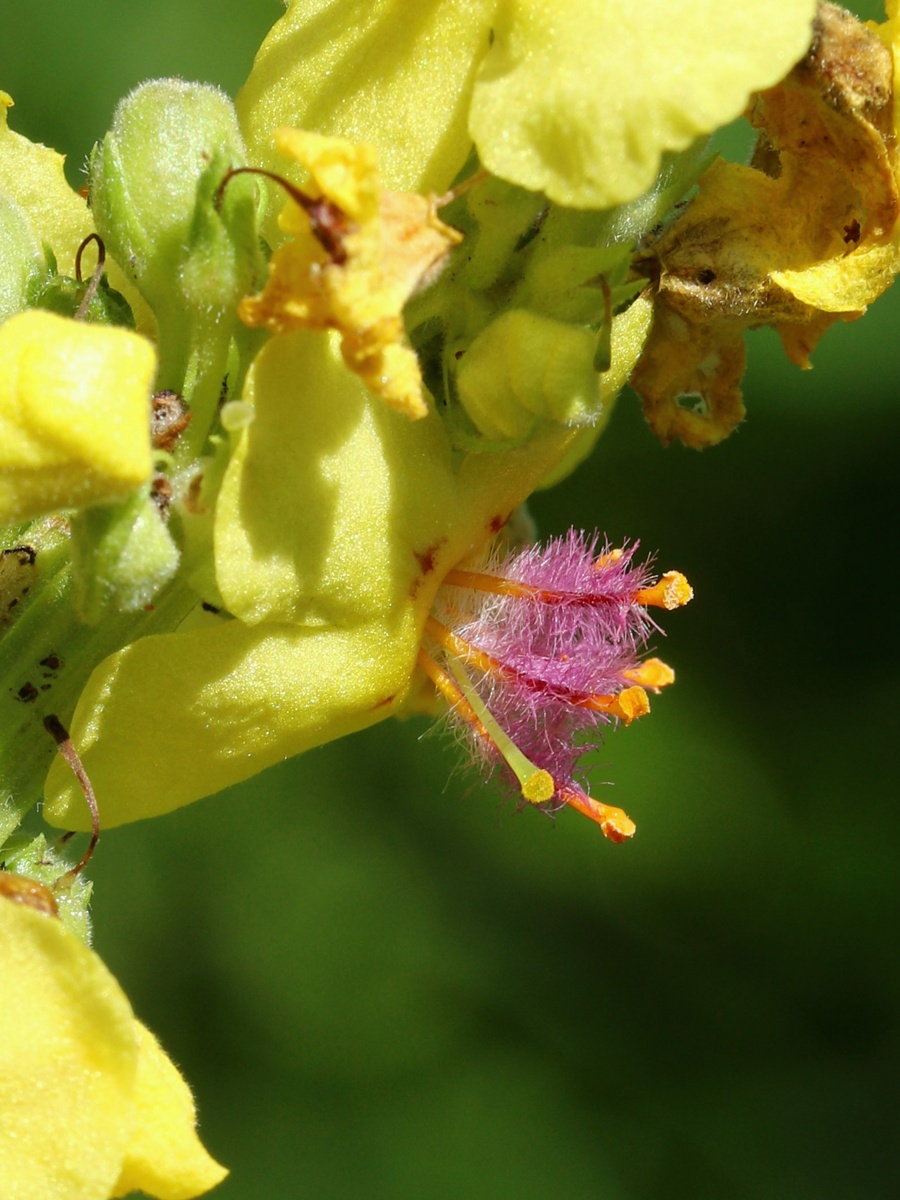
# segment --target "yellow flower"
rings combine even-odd
[[[449,568],[483,546],[532,490],[585,455],[642,346],[650,304],[640,297],[612,321],[611,274],[628,254],[627,230],[605,242],[577,210],[634,197],[654,180],[663,150],[678,150],[741,110],[753,88],[773,84],[802,52],[809,37],[813,0],[749,0],[738,6],[695,0],[673,21],[668,4],[643,5],[639,22],[625,2],[560,2],[548,27],[540,6],[523,0],[425,4],[414,20],[398,0],[376,0],[369,5],[297,0],[267,39],[238,105],[250,159],[312,191],[286,211],[287,230],[267,230],[275,251],[268,287],[242,304],[244,317],[278,331],[256,355],[243,384],[241,411],[252,418],[210,468],[196,507],[185,519],[193,579],[209,609],[174,631],[138,639],[101,662],[87,683],[68,726],[93,781],[105,826],[174,809],[329,739],[360,729],[404,708],[420,682],[414,665],[436,589]],[[466,293],[469,241],[460,249],[448,284],[456,343],[442,347],[456,412],[424,408],[418,365],[406,345],[400,312],[425,267],[442,257],[449,240],[415,192],[444,191],[470,157],[473,140],[521,225],[505,232],[504,253],[533,264],[509,316],[490,307],[511,293],[500,262],[480,262],[481,286]],[[84,828],[82,799],[58,762],[47,777],[45,815],[64,827]],[[414,214],[414,255],[386,214],[399,193]],[[214,519],[214,572],[197,560],[191,529]],[[490,240],[495,196],[487,185],[467,218]],[[322,137],[287,132],[277,135],[296,165],[276,156],[276,131],[288,125],[318,130]],[[544,198],[521,188],[542,189],[558,204],[542,216]],[[427,337],[427,292],[415,333]],[[377,149],[383,193],[368,145]],[[619,290],[615,306],[634,300]]]
[[[383,178],[391,189],[443,192],[463,166],[474,142],[483,165],[500,177],[577,208],[603,208],[632,199],[653,184],[664,150],[678,150],[740,114],[752,92],[776,84],[807,47],[816,0],[686,0],[673,7],[671,0],[554,0],[458,0],[424,0],[412,16],[405,0],[370,0],[365,5],[329,0],[295,0],[263,44],[237,105],[245,134],[266,168],[279,170],[271,141],[278,126],[309,128],[378,145]]]
[[[593,367],[594,334],[578,338],[578,394],[571,399],[558,378],[566,364],[553,361],[548,382],[538,371],[520,396],[503,397],[505,408],[524,407],[529,433],[515,448],[460,450],[435,404],[415,423],[424,408],[417,365],[403,338],[400,310],[424,270],[439,260],[451,240],[421,196],[382,193],[368,148],[287,131],[282,145],[310,165],[317,194],[288,209],[287,224],[299,236],[276,251],[268,288],[242,305],[244,314],[281,330],[258,350],[243,381],[239,408],[251,422],[229,434],[214,426],[211,458],[192,465],[194,486],[179,510],[185,540],[182,572],[160,601],[158,613],[175,613],[165,632],[137,638],[99,663],[64,719],[96,790],[103,827],[166,812],[239,781],[276,762],[400,711],[421,683],[415,665],[424,627],[439,582],[451,566],[484,545],[540,483],[585,452],[585,438],[602,426],[643,342],[649,306],[639,300],[613,322],[610,361],[602,374]],[[133,94],[117,115],[112,143],[96,153],[95,164],[104,164],[96,212],[104,230],[128,199],[132,158],[145,170],[149,135],[190,99],[161,83]],[[62,762],[55,762],[46,781],[44,816],[68,829],[85,827],[82,795]],[[145,110],[151,89],[172,103],[152,103],[145,123],[132,121],[132,109]],[[534,323],[504,336],[511,352],[534,331]],[[188,436],[201,446],[205,429],[194,405]],[[178,628],[182,599],[193,596],[195,613]],[[210,199],[219,184],[202,177]],[[554,340],[544,321],[541,346]],[[214,211],[198,206],[215,229]]]
[[[415,422],[383,405],[343,363],[337,336],[300,331],[270,339],[252,365],[243,394],[254,409],[254,420],[239,433],[218,497],[215,516],[216,582],[227,614],[206,614],[177,632],[141,638],[100,664],[82,694],[69,727],[94,786],[104,827],[169,811],[237,782],[271,764],[396,714],[409,697],[422,631],[440,581],[450,567],[485,543],[578,439],[579,429],[551,423],[518,450],[455,456],[443,422],[435,411]],[[58,759],[47,778],[44,815],[52,824],[85,829],[84,801],[65,764]],[[612,394],[623,384],[639,345],[623,340],[616,356]]]
[[[895,79],[898,43],[896,19],[880,27],[865,26],[834,4],[820,6],[811,50],[784,82],[758,96],[749,115],[761,132],[756,154],[749,167],[717,160],[700,181],[699,195],[669,227],[637,267],[658,282],[658,296],[652,333],[632,382],[643,399],[646,418],[664,443],[676,437],[698,449],[723,439],[745,415],[739,387],[745,362],[743,331],[768,323],[778,331],[790,359],[805,369],[816,342],[836,319],[856,319],[891,283],[900,268],[900,175],[898,171]],[[685,396],[699,398],[700,406],[682,403]]]
[[[410,417],[421,418],[427,411],[417,356],[406,341],[402,314],[404,305],[423,280],[434,272],[460,235],[437,219],[433,204],[416,194],[383,192],[379,185],[375,153],[370,147],[291,129],[280,129],[275,137],[278,152],[309,168],[316,190],[302,206],[290,199],[280,218],[281,230],[291,238],[274,253],[265,292],[243,300],[238,313],[249,326],[263,325],[279,333],[302,328],[340,330],[343,359],[373,392]]]
[[[152,1034],[135,1019],[125,995],[96,954],[70,933],[56,917],[34,907],[36,884],[25,897],[20,876],[0,876],[0,1107],[0,1178],[18,1200],[110,1200],[138,1189],[160,1200],[188,1200],[211,1189],[227,1174],[206,1152],[196,1136],[194,1103],[183,1080]]]

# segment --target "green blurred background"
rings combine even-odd
[[[679,680],[641,724],[610,737],[593,774],[640,825],[634,843],[615,848],[572,812],[551,823],[532,811],[517,816],[457,768],[454,751],[417,721],[387,725],[321,750],[169,818],[105,834],[96,859],[96,946],[196,1087],[205,1143],[234,1173],[216,1194],[227,1200],[510,1197],[514,1200],[886,1200],[900,1195],[898,1075],[898,926],[897,635],[890,622],[898,592],[896,534],[900,293],[882,299],[863,321],[831,330],[816,353],[813,373],[792,369],[768,332],[751,335],[746,424],[724,445],[705,454],[659,446],[645,429],[634,397],[625,396],[591,464],[532,506],[544,534],[597,525],[614,540],[636,536],[695,584],[695,603],[666,617],[665,653]],[[232,94],[248,71],[255,47],[282,7],[274,0],[6,0],[0,10],[0,85],[15,96],[12,127],[69,153],[72,178],[126,88],[165,73],[218,82]]]

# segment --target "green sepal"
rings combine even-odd
[[[59,918],[72,934],[89,946],[91,941],[91,926],[89,907],[93,884],[81,874],[71,875],[72,861],[63,855],[57,842],[48,842],[43,833],[31,838],[22,832],[13,836],[0,852],[0,868],[42,883],[52,892],[57,905]]]
[[[48,272],[32,272],[26,290],[26,307],[43,309],[65,317],[74,317],[79,311],[90,284],[90,280],[80,281],[56,274],[55,263]],[[131,308],[124,296],[110,286],[104,275],[79,318],[91,323],[111,325],[134,329],[135,321]]]
[[[238,165],[230,148],[215,151],[197,180],[195,205],[180,273],[181,292],[188,307],[196,309],[212,306],[222,309],[234,307],[240,298],[260,288],[265,279],[266,261],[257,226],[261,191],[251,174],[231,177],[219,196],[219,188],[229,169]]]
[[[495,177],[490,177],[467,192],[464,209],[458,204],[447,209],[447,220],[469,235],[464,250],[465,263],[459,275],[466,286],[477,291],[485,291],[501,280],[516,275],[522,261],[519,256],[539,230],[548,203],[542,195],[530,192]]]
[[[109,607],[121,612],[136,612],[149,606],[161,589],[176,573],[180,556],[173,539],[155,504],[147,493],[137,492],[122,503],[91,506],[72,516],[72,562],[75,581],[75,599],[79,615],[86,624],[96,624]]]

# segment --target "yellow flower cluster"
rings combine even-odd
[[[165,631],[104,644],[75,707],[63,713],[96,788],[104,827],[164,813],[241,780],[275,762],[398,713],[424,685],[416,666],[435,592],[455,565],[486,546],[530,493],[577,462],[645,349],[635,378],[657,431],[699,444],[716,440],[738,419],[743,329],[773,322],[801,365],[826,325],[864,309],[900,268],[894,84],[898,0],[885,27],[863,29],[816,0],[685,0],[674,15],[670,0],[422,0],[413,21],[403,0],[294,0],[264,43],[237,106],[249,163],[294,187],[280,218],[262,225],[272,249],[268,278],[239,289],[225,333],[212,304],[189,332],[170,314],[154,328],[146,303],[167,295],[169,265],[202,225],[204,254],[176,272],[180,301],[222,282],[214,268],[221,245],[259,255],[256,224],[228,223],[210,198],[231,163],[203,194],[212,155],[190,146],[199,174],[178,180],[188,198],[176,227],[133,223],[155,273],[143,299],[127,253],[111,271],[139,316],[140,334],[22,308],[23,282],[42,269],[44,243],[68,275],[93,218],[84,200],[65,186],[59,157],[9,131],[0,92],[0,517],[9,524],[54,511],[89,510],[149,491],[160,457],[176,464],[152,503],[177,508],[171,549],[183,594]],[[15,1116],[0,1134],[0,1179],[15,1179],[21,1200],[105,1200],[139,1188],[162,1200],[195,1197],[223,1177],[196,1138],[193,1103],[182,1080],[92,950],[0,878],[0,1105]],[[507,237],[510,255],[544,236],[543,222],[577,232],[612,206],[629,204],[629,221],[649,199],[663,161],[742,112],[753,96],[752,118],[768,138],[752,166],[711,166],[693,203],[643,250],[636,266],[654,286],[615,313],[603,264],[639,235],[597,245],[561,241],[531,260],[530,288],[554,278],[563,313],[522,305],[484,315],[522,281],[492,273],[463,315],[474,331],[455,380],[478,439],[453,438],[404,324],[413,295],[448,262],[461,296],[478,251],[436,215],[437,203],[464,171],[483,172],[526,215]],[[148,414],[153,388],[188,387],[203,375],[205,401],[182,419],[194,456],[152,447]],[[46,819],[66,829],[85,829],[82,794],[59,760],[46,779]],[[118,144],[104,165],[110,195],[128,205]],[[190,84],[159,85],[159,111],[191,101]],[[177,380],[155,376],[166,337],[182,370]],[[698,416],[677,401],[682,392],[698,392],[710,410]],[[854,63],[843,78],[833,68],[852,43]],[[224,375],[237,390],[217,409]],[[607,306],[592,324],[578,305]],[[143,147],[155,171],[154,125]],[[198,328],[216,349],[188,345]]]

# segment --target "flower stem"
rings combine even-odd
[[[58,747],[43,725],[46,717],[55,716],[68,726],[79,696],[93,669],[108,655],[140,636],[174,628],[198,602],[198,595],[178,578],[163,590],[152,607],[133,613],[110,612],[98,625],[84,625],[76,614],[67,522],[60,517],[40,519],[19,533],[16,544],[33,552],[33,562],[14,584],[19,595],[11,596],[0,581],[3,616],[8,616],[8,601],[15,599],[14,616],[0,636],[0,845],[16,827],[26,811],[40,799],[44,776]]]

